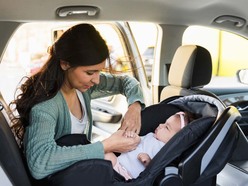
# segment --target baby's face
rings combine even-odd
[[[179,131],[180,131],[181,127],[181,123],[180,116],[177,114],[175,114],[168,118],[165,123],[159,125],[156,129],[154,133],[154,137],[158,139],[158,140],[163,142],[166,143]]]

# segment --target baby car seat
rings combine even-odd
[[[160,123],[165,121],[169,116],[180,110],[187,110],[202,116],[198,119],[193,121],[176,134],[159,152],[152,160],[146,168],[137,178],[126,181],[123,177],[114,171],[110,162],[103,160],[85,160],[77,163],[72,166],[49,177],[50,185],[105,185],[109,186],[114,185],[126,186],[130,185],[134,186],[169,185],[192,185],[197,186],[212,185],[216,185],[216,176],[224,167],[230,158],[235,148],[238,139],[239,131],[235,122],[241,117],[239,113],[235,107],[231,107],[225,108],[219,100],[210,96],[202,95],[190,95],[192,96],[177,97],[146,108],[142,113],[142,127],[141,134],[143,135],[154,130]],[[83,180],[79,183],[75,181],[79,175]]]

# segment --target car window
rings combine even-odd
[[[51,38],[49,34],[50,32],[49,24],[40,23],[42,24],[34,24],[36,25],[29,24],[25,24],[19,27],[10,40],[7,47],[2,59],[1,63],[0,74],[1,78],[0,79],[0,88],[1,92],[7,103],[8,103],[14,99],[14,93],[19,82],[21,81],[22,77],[29,75],[35,72],[43,63],[46,59],[48,55],[46,52],[47,51],[47,47],[51,45]]]
[[[217,92],[217,90],[221,90],[221,93],[228,89],[232,89],[233,93],[237,90],[248,87],[248,86],[243,84],[238,81],[237,74],[237,70],[248,68],[248,57],[247,52],[248,44],[248,40],[240,36],[224,31],[216,29],[212,29],[204,27],[196,26],[190,26],[185,32],[183,37],[182,44],[196,44],[204,47],[209,50],[212,58],[212,63],[213,69],[212,74],[212,78],[209,84],[203,88],[214,90]],[[226,95],[228,94],[220,96],[227,105],[240,100],[248,100],[248,96],[246,94],[242,95],[238,94],[237,96],[233,95]]]

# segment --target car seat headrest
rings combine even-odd
[[[209,83],[211,79],[212,71],[212,63],[211,56],[208,50],[200,46],[194,45],[183,45],[178,48],[173,58],[169,72],[169,75],[168,80],[170,85],[173,85],[184,88],[201,87]]]

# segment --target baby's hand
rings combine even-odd
[[[130,138],[134,138],[138,136],[135,132],[131,131],[125,131],[124,134],[125,137]]]
[[[107,138],[102,141],[104,148],[105,153],[112,152],[118,152],[122,153],[123,152],[127,152],[136,149],[137,145],[140,143],[140,138],[138,135],[135,137],[125,137],[125,132],[127,132],[123,130],[119,130],[114,133],[108,138]]]
[[[150,162],[151,160],[150,156],[146,153],[139,153],[137,157],[140,162],[146,167]]]

